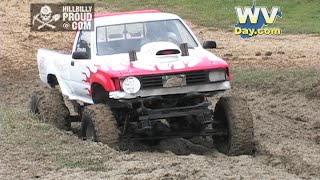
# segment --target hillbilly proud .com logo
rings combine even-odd
[[[77,30],[92,31],[94,27],[94,18],[93,20],[94,12],[94,3],[87,3],[85,4],[31,4],[31,30],[34,31],[73,31]]]

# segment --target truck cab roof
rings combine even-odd
[[[110,25],[128,23],[140,22],[151,21],[165,20],[174,19],[181,19],[178,16],[170,13],[165,13],[161,12],[158,10],[141,10],[137,11],[133,11],[121,12],[114,13],[96,14],[94,17],[94,22],[96,27]]]

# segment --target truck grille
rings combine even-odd
[[[194,71],[192,72],[181,73],[169,74],[160,74],[156,75],[144,76],[138,77],[141,83],[141,89],[152,88],[156,88],[163,87],[163,82],[162,77],[166,75],[185,74],[186,76],[186,81],[187,85],[199,84],[200,83],[209,82],[208,77],[208,72],[204,71]]]

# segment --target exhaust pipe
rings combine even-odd
[[[180,43],[181,55],[182,56],[189,56],[188,45],[187,43],[182,43],[181,45]]]

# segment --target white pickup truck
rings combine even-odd
[[[208,108],[211,104],[207,98],[230,89],[231,74],[227,63],[206,49],[215,48],[217,44],[213,41],[205,41],[202,46],[186,23],[177,15],[160,12],[156,10],[143,10],[117,13],[110,13],[99,15],[94,18],[94,31],[77,31],[71,54],[65,54],[45,49],[39,49],[37,57],[40,79],[51,88],[36,91],[32,97],[31,108],[33,112],[39,114],[42,118],[60,127],[70,126],[70,120],[80,120],[82,124],[82,134],[85,139],[102,142],[111,146],[116,146],[121,139],[139,140],[158,139],[176,137],[213,136],[217,148],[222,152],[230,155],[249,154],[253,153],[253,132],[252,117],[244,99],[231,96],[222,97],[218,102],[214,111]],[[64,103],[61,93],[70,99],[78,113],[77,118],[70,118],[70,114]]]

